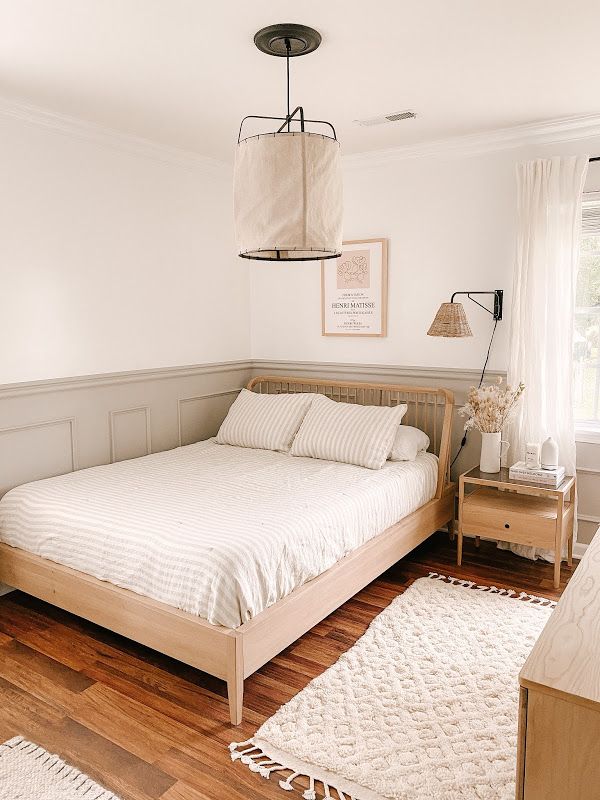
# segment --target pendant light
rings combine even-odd
[[[286,59],[287,93],[287,112],[285,117],[249,115],[242,120],[239,131],[234,173],[234,210],[237,246],[240,257],[259,260],[300,261],[318,260],[338,257],[341,253],[342,237],[342,186],[340,150],[334,127],[327,121],[306,119],[301,105],[290,112],[290,59],[313,52],[321,42],[321,36],[316,30],[298,24],[278,24],[261,29],[254,37],[255,45],[264,53]],[[242,138],[242,128],[249,119],[282,122],[278,130]],[[305,130],[307,124],[326,127],[327,133]]]

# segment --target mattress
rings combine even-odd
[[[434,497],[437,477],[437,457],[423,452],[412,462],[389,462],[379,470],[267,451],[220,445],[210,440],[128,461],[88,469],[19,486],[8,492],[0,502],[0,541],[202,617],[214,624],[235,628],[334,565],[337,561]]]

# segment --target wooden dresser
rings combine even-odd
[[[519,741],[516,800],[600,800],[600,533],[589,547],[520,673]]]

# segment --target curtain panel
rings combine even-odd
[[[526,442],[541,442],[551,434],[559,445],[559,462],[565,466],[567,474],[574,474],[576,454],[572,402],[574,314],[581,228],[582,196],[588,165],[588,156],[531,160],[517,165],[518,221],[509,354],[508,383],[514,386],[523,381],[526,387],[518,416],[511,423],[507,438],[511,441],[511,463],[524,458]],[[549,555],[534,548],[511,545],[511,549],[532,558]]]

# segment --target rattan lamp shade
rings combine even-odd
[[[234,181],[234,208],[236,235],[239,256],[262,260],[315,260],[340,256],[342,243],[342,181],[339,143],[330,137],[307,132],[281,132],[250,137],[239,142],[236,153]]]
[[[462,337],[468,337],[473,335],[466,316],[462,303],[450,302],[448,303],[442,303],[427,333],[430,336],[436,336],[457,338]]]

